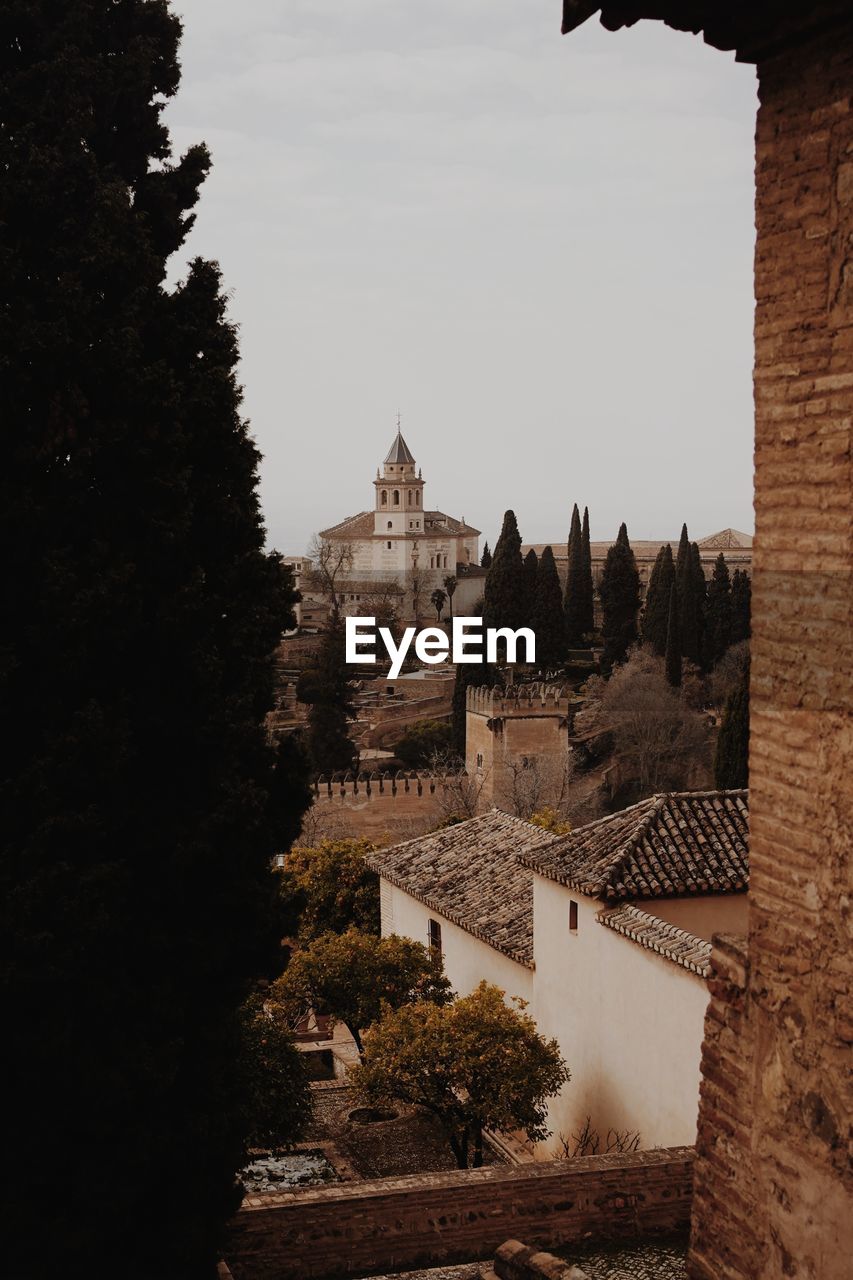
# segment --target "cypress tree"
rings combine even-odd
[[[584,594],[584,558],[583,537],[578,506],[575,504],[572,513],[567,549],[567,572],[564,603],[566,636],[569,645],[575,646],[581,643],[585,629],[586,608]]]
[[[691,650],[684,655],[701,667],[705,666],[705,619],[707,586],[698,545],[694,541],[690,547],[690,567],[689,571],[691,608],[690,613],[691,621],[695,629],[695,640],[691,639]],[[684,638],[682,634],[682,649],[685,649]]]
[[[736,569],[732,579],[731,600],[732,620],[731,643],[735,644],[750,638],[751,631],[751,580],[745,571]]]
[[[650,578],[642,618],[641,631],[643,643],[659,656],[663,656],[666,651],[669,622],[670,598],[672,589],[675,583],[675,566],[670,545],[666,544],[659,551]]]
[[[487,540],[484,544],[481,555],[480,566],[483,568],[487,569],[491,566],[492,560],[492,556]]]
[[[681,642],[679,624],[679,614],[677,590],[673,579],[670,588],[670,594],[666,643],[665,650],[665,669],[667,681],[675,688],[681,687],[682,679],[682,665]]]
[[[716,786],[721,789],[746,788],[748,783],[749,709],[749,667],[747,663],[741,681],[729,697],[724,711],[715,754],[714,769]]]
[[[629,543],[626,525],[622,523],[616,542],[608,550],[601,582],[601,594],[603,610],[603,630],[604,648],[601,660],[602,671],[609,675],[614,665],[624,661],[630,647],[637,641],[637,617],[640,601],[640,581],[635,559]]]
[[[508,510],[505,514],[502,529],[484,585],[483,627],[510,627],[514,629],[529,623],[523,615],[524,601],[524,582],[521,540],[514,511]]]
[[[239,1055],[240,1006],[265,965],[275,935],[270,862],[296,830],[307,795],[296,755],[270,746],[262,721],[272,702],[272,650],[293,619],[294,592],[278,558],[265,553],[257,487],[257,453],[240,414],[236,339],[215,265],[196,260],[177,289],[165,285],[167,258],[183,244],[209,159],[201,146],[174,162],[162,111],[177,89],[179,22],[162,0],[99,0],[59,6],[31,0],[5,7],[0,93],[1,254],[0,391],[9,438],[0,485],[0,529],[4,558],[0,707],[3,716],[0,886],[7,1112],[3,1135],[9,1168],[2,1210],[4,1270],[34,1280],[60,1275],[193,1280],[213,1272],[225,1220],[236,1206],[235,1181],[246,1139]]]
[[[715,665],[732,642],[732,615],[731,582],[727,564],[722,551],[718,555],[707,591],[705,616],[706,658],[709,665]]]
[[[703,578],[700,592],[692,546],[689,540],[685,523],[682,529],[676,561],[676,573],[675,577],[679,603],[679,625],[682,647],[682,655],[698,665],[701,663],[702,611],[702,602],[704,595],[704,578],[701,573],[701,563],[699,563],[699,574]],[[698,562],[698,546],[695,553]]]
[[[358,751],[349,735],[349,722],[354,716],[353,694],[345,657],[345,633],[343,620],[334,612],[324,634],[316,666],[302,673],[297,684],[297,698],[309,705],[306,744],[313,771],[326,774],[351,770]]]
[[[523,562],[523,599],[522,616],[524,620],[524,624],[532,627],[536,605],[539,562],[535,549],[530,548]]]
[[[558,572],[551,547],[546,545],[539,561],[533,617],[533,625],[536,637],[536,665],[541,670],[553,670],[564,665],[566,651],[565,628],[562,595]]]
[[[583,567],[582,578],[582,597],[583,605],[581,613],[582,635],[591,635],[595,629],[594,602],[594,592],[590,538],[589,510],[585,506],[582,527]]]

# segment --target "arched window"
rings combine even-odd
[[[387,523],[387,527],[389,530],[393,528],[393,522],[389,521]]]
[[[394,489],[393,494],[393,506],[399,506],[400,502],[400,497],[399,490]]]
[[[420,507],[420,491],[416,491],[416,505]]]
[[[388,497],[387,490],[382,489],[381,494],[381,505],[386,507]]]
[[[413,505],[413,491],[409,490],[408,493],[408,504],[409,506]]]

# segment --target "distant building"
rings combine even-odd
[[[541,1033],[557,1039],[573,1077],[549,1106],[551,1137],[536,1150],[537,1158],[555,1155],[590,1123],[605,1144],[608,1130],[639,1132],[641,1148],[694,1143],[696,1137],[701,1052],[712,934],[744,934],[747,925],[748,807],[746,791],[661,794],[560,837],[497,810],[370,855],[369,863],[380,875],[382,934],[401,933],[441,950],[449,979],[458,994],[468,994],[483,978],[526,1000]]]
[[[425,482],[398,424],[397,433],[381,469],[377,468],[373,511],[361,511],[320,532],[321,540],[337,545],[346,544],[351,550],[351,564],[337,582],[345,612],[366,613],[364,606],[379,593],[398,586],[399,614],[407,619],[431,614],[430,596],[447,576],[465,575],[479,563],[479,529],[442,511],[425,508]],[[461,594],[453,603],[458,613],[468,593],[460,584]],[[475,589],[477,595],[483,594],[481,582]]]

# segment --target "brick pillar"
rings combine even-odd
[[[706,1036],[690,1274],[703,1280],[847,1279],[853,1249],[853,1224],[845,1147],[851,1111],[850,847],[853,842],[853,672],[851,427],[853,392],[853,26],[759,62],[760,105],[757,128],[756,364],[756,537],[754,561],[751,756],[751,904],[748,972],[725,947],[717,952]]]

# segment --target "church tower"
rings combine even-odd
[[[400,538],[422,537],[424,533],[423,491],[424,483],[411,452],[402,436],[398,417],[397,434],[385,459],[381,475],[378,469],[375,481],[375,502],[374,533],[388,540]]]

